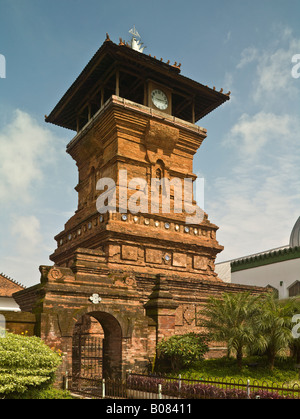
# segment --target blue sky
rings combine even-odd
[[[75,133],[44,123],[44,115],[50,112],[103,42],[107,31],[116,44],[120,37],[130,40],[129,29],[135,24],[147,48],[145,53],[182,63],[182,74],[206,85],[232,92],[230,102],[198,122],[208,130],[208,137],[195,157],[194,172],[205,179],[205,208],[211,221],[220,227],[217,238],[225,248],[217,261],[221,261],[288,244],[291,230],[299,215],[300,191],[299,169],[300,165],[300,121],[299,112],[300,80],[292,77],[292,57],[300,52],[300,0],[217,0],[203,1],[153,0],[149,1],[55,0],[0,0],[0,53],[6,58],[6,79],[0,79],[0,270],[28,286],[39,282],[39,265],[52,264],[48,258],[55,248],[54,235],[61,231],[65,223],[77,208],[77,195],[74,189],[77,183],[76,165],[64,150]]]

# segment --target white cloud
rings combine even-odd
[[[252,62],[258,59],[259,54],[258,49],[252,46],[250,47],[248,47],[242,51],[240,60],[236,67],[238,68],[236,69],[241,69]]]
[[[224,44],[227,44],[231,39],[231,35],[232,35],[231,31],[228,31],[225,38],[224,39]]]
[[[300,39],[295,37],[289,27],[283,27],[278,25],[273,27],[274,37],[270,43],[262,48],[251,46],[247,47],[241,53],[241,57],[235,69],[243,71],[243,77],[245,77],[251,89],[249,97],[257,105],[264,109],[275,106],[279,109],[288,108],[290,101],[297,98],[299,94],[300,83],[296,83],[291,74],[293,65],[291,61],[294,55],[300,53]],[[252,68],[248,67],[252,62]]]
[[[292,98],[296,98],[299,93],[299,84],[296,83],[291,74],[292,66],[291,60],[294,55],[295,54],[300,52],[300,39],[293,38],[291,33],[287,28],[281,32],[281,36],[283,41],[281,46],[279,47],[264,51],[261,55],[258,61],[257,70],[258,81],[255,89],[253,95],[254,100],[257,102],[268,100],[268,102],[275,101],[286,103],[286,101]]]
[[[0,164],[0,199],[3,204],[29,202],[31,199],[31,188],[43,179],[45,166],[53,159],[54,153],[54,144],[57,139],[50,131],[42,127],[28,114],[20,110],[16,110],[13,116],[13,120],[0,131],[0,153],[1,157]]]
[[[226,249],[218,256],[218,261],[239,257],[288,244],[290,232],[299,215],[300,199],[300,182],[299,171],[300,163],[299,142],[300,124],[297,93],[300,87],[300,83],[291,77],[291,57],[300,50],[300,40],[295,39],[287,28],[278,33],[278,39],[263,50],[252,47],[245,49],[237,66],[247,78],[247,92],[240,97],[241,92],[237,92],[237,102],[246,104],[249,109],[254,109],[253,114],[243,112],[236,122],[224,137],[222,143],[231,157],[224,175],[210,182],[210,192],[212,198],[207,197],[206,204],[210,219],[220,226],[217,238]],[[254,72],[247,67],[249,63],[254,63]]]
[[[33,215],[29,216],[14,216],[13,218],[11,230],[15,240],[15,246],[18,251],[20,255],[28,256],[33,255],[39,252],[42,245],[43,238],[40,229],[40,222],[36,216]]]
[[[294,95],[296,91],[294,80],[291,76],[291,59],[293,55],[293,51],[290,47],[289,49],[279,49],[271,53],[265,52],[260,58],[257,67],[258,81],[253,94],[254,100],[258,102],[262,100],[266,101],[266,94],[269,99],[279,98],[282,93],[289,97]],[[299,43],[299,51],[300,49],[300,41]]]
[[[263,165],[261,161],[263,156],[257,162],[239,158],[236,159],[236,166],[223,178],[216,179],[212,186],[214,193],[214,199],[207,202],[209,216],[220,228],[218,235],[219,242],[226,247],[219,257],[219,261],[239,257],[288,244],[291,230],[299,215],[300,191],[300,181],[299,177],[300,155],[293,155],[293,147],[290,152],[281,149],[282,155],[274,156]]]
[[[257,155],[264,147],[269,146],[271,151],[275,142],[283,141],[283,145],[286,144],[288,137],[289,142],[295,143],[299,130],[299,120],[293,116],[285,114],[277,115],[271,112],[267,113],[267,112],[262,111],[252,116],[247,114],[243,114],[232,128],[229,133],[224,139],[223,144],[228,145],[234,145],[240,154],[247,159],[257,157]]]
[[[1,233],[0,250],[1,256],[0,269],[18,281],[27,285],[32,285],[39,282],[40,275],[38,267],[42,264],[49,264],[49,256],[55,248],[55,242],[53,238],[68,217],[62,216],[62,211],[67,212],[68,208],[63,206],[61,202],[69,202],[68,196],[74,205],[73,196],[70,192],[72,185],[67,184],[69,164],[73,169],[73,161],[65,154],[65,144],[69,141],[59,137],[51,131],[50,127],[45,128],[26,112],[19,110],[12,112],[10,121],[3,121],[0,131],[0,196],[1,204],[0,229]]]
[[[20,215],[16,214],[8,215],[6,219],[7,226],[7,230],[5,234],[5,247],[2,242],[1,260],[0,263],[2,271],[9,275],[13,278],[26,286],[30,286],[40,282],[40,278],[39,265],[53,265],[49,260],[49,255],[54,251],[54,240],[49,236],[49,232],[45,231],[45,226],[42,221],[35,215]],[[2,226],[1,231],[5,229]]]

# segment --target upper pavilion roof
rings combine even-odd
[[[45,117],[46,121],[68,129],[74,130],[78,129],[78,116],[83,112],[87,112],[86,108],[88,104],[93,107],[93,113],[100,109],[100,96],[102,87],[105,91],[105,101],[115,92],[115,75],[118,70],[120,89],[120,96],[138,103],[143,103],[144,87],[145,81],[150,79],[167,87],[173,91],[173,105],[172,116],[192,122],[190,106],[193,101],[194,117],[194,122],[199,120],[229,99],[230,92],[226,94],[222,93],[223,89],[219,92],[190,79],[180,74],[180,64],[171,65],[160,60],[130,48],[124,41],[120,40],[119,46],[112,42],[107,35],[106,40],[92,58],[81,73],[49,115]]]

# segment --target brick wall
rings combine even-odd
[[[17,334],[25,334],[29,336],[35,336],[36,316],[32,313],[22,312],[18,312],[0,311],[0,314],[4,316],[6,324],[6,331]]]

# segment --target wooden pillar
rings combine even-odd
[[[120,95],[119,86],[119,82],[120,74],[118,68],[116,71],[116,87],[115,92],[116,96],[119,96]]]
[[[144,85],[144,100],[143,104],[146,106],[148,106],[148,86],[145,80]]]
[[[104,89],[102,86],[101,91],[101,104],[100,102],[101,108],[104,104]]]
[[[195,100],[193,97],[192,106],[192,123],[195,124]]]

